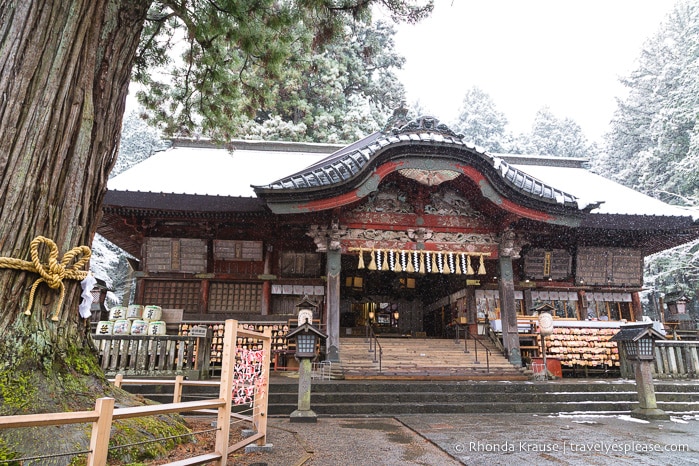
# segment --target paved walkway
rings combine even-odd
[[[485,414],[455,415],[408,415],[389,418],[321,418],[314,424],[290,423],[288,418],[269,418],[268,442],[273,445],[270,452],[244,454],[240,459],[247,464],[278,466],[307,465],[314,466],[361,465],[424,465],[433,466],[466,464],[471,465],[641,465],[699,465],[699,413],[674,417],[669,421],[641,421],[628,416],[591,414],[567,415],[489,415]]]

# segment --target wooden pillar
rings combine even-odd
[[[478,335],[478,329],[477,308],[475,294],[475,286],[467,285],[466,290],[466,310],[467,320],[469,328],[469,333],[472,335]]]
[[[145,297],[144,299],[145,293],[145,282],[144,278],[140,277],[136,279],[136,294],[133,302],[136,303],[144,303]]]
[[[526,289],[523,294],[524,298],[525,311],[525,315],[530,315],[530,310],[534,307],[534,303],[532,297],[532,290],[530,289]]]
[[[326,295],[325,299],[327,316],[326,327],[328,337],[326,343],[327,360],[334,362],[340,362],[340,344],[339,340],[340,328],[340,307],[341,245],[340,240],[347,233],[345,228],[340,226],[336,219],[328,226],[311,225],[307,234],[313,238],[318,252],[326,252]]]
[[[265,280],[262,285],[261,308],[261,315],[269,315],[271,308],[271,284],[269,280],[265,278]],[[263,271],[263,275],[266,277],[271,274],[271,259],[273,247],[269,244],[265,251]]]
[[[502,326],[503,345],[507,353],[506,355],[509,361],[514,365],[521,366],[522,362],[517,323],[517,313],[515,305],[514,290],[514,272],[512,262],[512,257],[519,257],[519,249],[516,245],[516,235],[514,231],[510,230],[505,230],[501,235],[499,243],[498,255],[500,311]]]
[[[209,289],[210,281],[207,279],[202,279],[200,283],[200,288],[199,311],[201,313],[208,313],[208,307]]]
[[[499,272],[499,286],[500,310],[502,326],[503,344],[507,352],[507,356],[510,362],[515,365],[521,365],[522,361],[519,340],[517,324],[517,317],[514,294],[514,285],[512,259],[510,256],[502,256],[498,258]]]
[[[327,327],[327,360],[335,362],[340,362],[340,345],[339,341],[340,327],[340,285],[341,263],[341,251],[338,249],[332,249],[328,248],[327,252],[326,273],[327,278],[326,287]]]
[[[639,322],[643,320],[643,313],[642,304],[638,292],[632,292],[631,295],[631,308],[633,319],[634,321]]]

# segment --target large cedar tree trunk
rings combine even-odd
[[[36,236],[45,236],[58,244],[59,262],[66,252],[77,246],[89,246],[98,223],[108,175],[115,161],[131,70],[149,4],[149,0],[0,0],[0,256],[30,260],[30,244]],[[3,268],[0,275],[0,415],[56,410],[91,409],[96,398],[111,391],[99,370],[89,336],[89,325],[79,317],[80,283],[75,280],[64,280],[66,295],[57,323],[50,320],[60,295],[44,283],[38,287],[31,316],[24,315],[31,286],[39,276],[35,273]]]

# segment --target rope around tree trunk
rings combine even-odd
[[[65,287],[62,279],[69,279],[81,281],[87,277],[88,272],[80,270],[90,259],[91,251],[88,246],[79,246],[72,249],[65,254],[60,262],[58,262],[58,250],[56,244],[52,240],[39,235],[30,243],[31,261],[7,257],[0,257],[0,268],[18,269],[40,274],[40,276],[32,285],[25,315],[31,315],[35,291],[43,281],[51,288],[60,292],[59,299],[52,317],[52,321],[59,321],[58,316],[62,306],[65,295]],[[49,256],[47,264],[42,264],[38,250],[41,243],[48,245]],[[82,256],[73,264],[68,266],[77,256]]]

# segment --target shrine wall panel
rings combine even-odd
[[[261,313],[262,287],[260,283],[211,282],[209,288],[209,312],[214,313],[224,312],[227,313]]]
[[[173,308],[182,309],[186,312],[200,312],[199,308],[200,288],[200,281],[196,280],[143,280],[144,292],[144,300],[143,305],[156,305],[165,308]]]
[[[536,248],[528,251],[524,258],[524,273],[526,278],[540,279],[549,278],[556,280],[565,279],[571,275],[572,265],[572,257],[566,250],[560,249],[547,250],[542,248]]]
[[[264,273],[264,262],[236,261],[223,261],[217,260],[214,264],[214,273],[221,274],[235,275],[240,277],[257,278],[257,276]]]
[[[282,277],[319,277],[322,273],[322,256],[317,253],[282,252],[280,259],[280,273]]]
[[[146,242],[146,251],[145,255],[146,263],[146,271],[151,272],[169,272],[202,273],[206,272],[207,266],[207,248],[205,240],[199,239],[173,238],[148,238]]]
[[[216,260],[229,261],[263,261],[263,243],[259,241],[221,240],[214,240],[214,257]]]
[[[641,286],[643,281],[643,257],[640,251],[628,248],[579,247],[577,254],[576,277],[578,281],[583,280],[585,284],[594,285]]]

